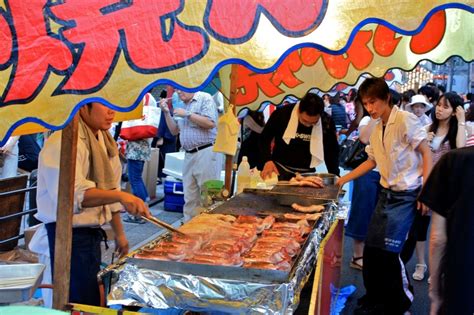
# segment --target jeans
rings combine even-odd
[[[130,160],[130,158],[127,162],[128,166],[128,172],[129,180],[132,190],[133,194],[138,197],[144,201],[146,201],[148,197],[148,193],[145,186],[142,176],[143,171],[145,162],[140,160]]]

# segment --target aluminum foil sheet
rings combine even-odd
[[[308,237],[310,238],[292,275],[287,283],[269,284],[188,275],[168,273],[138,267],[132,264],[127,263],[118,271],[119,279],[112,287],[108,297],[108,305],[142,306],[160,309],[175,308],[194,311],[217,311],[244,314],[293,314],[298,305],[301,291],[315,266],[320,243],[328,231],[331,225],[336,219],[336,210],[326,213]]]

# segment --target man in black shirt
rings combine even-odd
[[[261,174],[262,178],[270,177],[274,173],[280,176],[279,179],[287,180],[293,177],[295,173],[314,172],[315,168],[319,163],[324,161],[329,172],[339,176],[338,156],[339,150],[334,122],[324,111],[324,102],[317,94],[307,93],[299,103],[284,106],[273,112],[262,133],[261,148],[262,157],[265,164]],[[272,151],[271,147],[274,139],[274,146]]]
[[[449,151],[438,162],[433,169],[422,191],[419,199],[433,210],[431,225],[430,248],[430,260],[429,258],[431,282],[430,286],[431,314],[474,314],[474,301],[473,297],[474,279],[474,252],[473,248],[474,242],[474,203],[472,197],[474,190],[474,146]]]

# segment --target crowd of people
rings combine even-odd
[[[461,281],[459,272],[447,271],[457,262],[450,256],[459,257],[468,245],[454,241],[465,238],[472,243],[472,231],[459,231],[461,219],[472,223],[465,187],[456,189],[460,184],[473,187],[471,181],[465,179],[461,165],[472,163],[473,148],[457,149],[474,144],[474,105],[472,95],[467,95],[467,102],[454,92],[446,92],[431,84],[400,94],[393,90],[380,78],[369,78],[357,89],[351,89],[348,94],[320,95],[307,92],[298,103],[277,107],[266,123],[262,113],[252,112],[243,119],[239,159],[246,155],[251,166],[259,169],[264,179],[275,173],[283,180],[292,178],[297,173],[314,172],[317,166],[324,163],[330,173],[340,175],[340,145],[345,139],[358,140],[366,145],[367,158],[364,162],[338,179],[337,186],[352,182],[351,210],[345,232],[353,241],[353,255],[349,266],[362,271],[366,291],[355,314],[402,314],[409,309],[414,297],[405,266],[415,252],[417,264],[410,278],[419,281],[425,280],[428,269],[431,282],[432,314],[454,314],[451,310],[474,310],[471,302],[462,304],[455,283],[461,282],[468,287],[472,272]],[[120,134],[120,126],[110,132],[115,113],[100,103],[90,103],[80,109],[79,136],[76,169],[70,301],[93,305],[99,305],[96,277],[100,262],[100,243],[104,235],[101,225],[110,223],[115,233],[117,248],[122,255],[128,253],[128,244],[121,221],[120,212],[129,212],[129,222],[143,223],[141,216],[149,217],[148,195],[142,176],[144,164],[149,161],[152,147],[160,147],[159,181],[163,176],[164,154],[181,149],[185,151],[183,171],[184,203],[183,213],[185,222],[198,214],[201,187],[206,180],[219,178],[223,165],[219,154],[213,151],[220,108],[211,95],[203,92],[190,93],[178,90],[162,90],[157,103],[149,93],[148,106],[160,107],[161,113],[158,133],[153,137],[128,141],[122,153],[115,142]],[[37,219],[44,223],[43,235],[49,241],[49,254],[53,265],[54,253],[61,130],[52,134],[44,144],[36,135],[13,137],[0,149],[3,160],[0,177],[16,176],[18,167],[32,173],[38,167]],[[429,265],[425,256],[429,222],[432,221]],[[130,182],[131,194],[121,190],[124,177]],[[471,252],[466,264],[474,261]],[[451,179],[443,182],[443,176]]]

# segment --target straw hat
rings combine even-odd
[[[432,107],[432,105],[426,101],[426,100],[425,96],[418,94],[413,96],[412,95],[411,101],[410,103],[405,106],[405,107],[411,111],[412,111],[412,106],[416,104],[423,104],[425,107],[425,112],[431,109]]]

